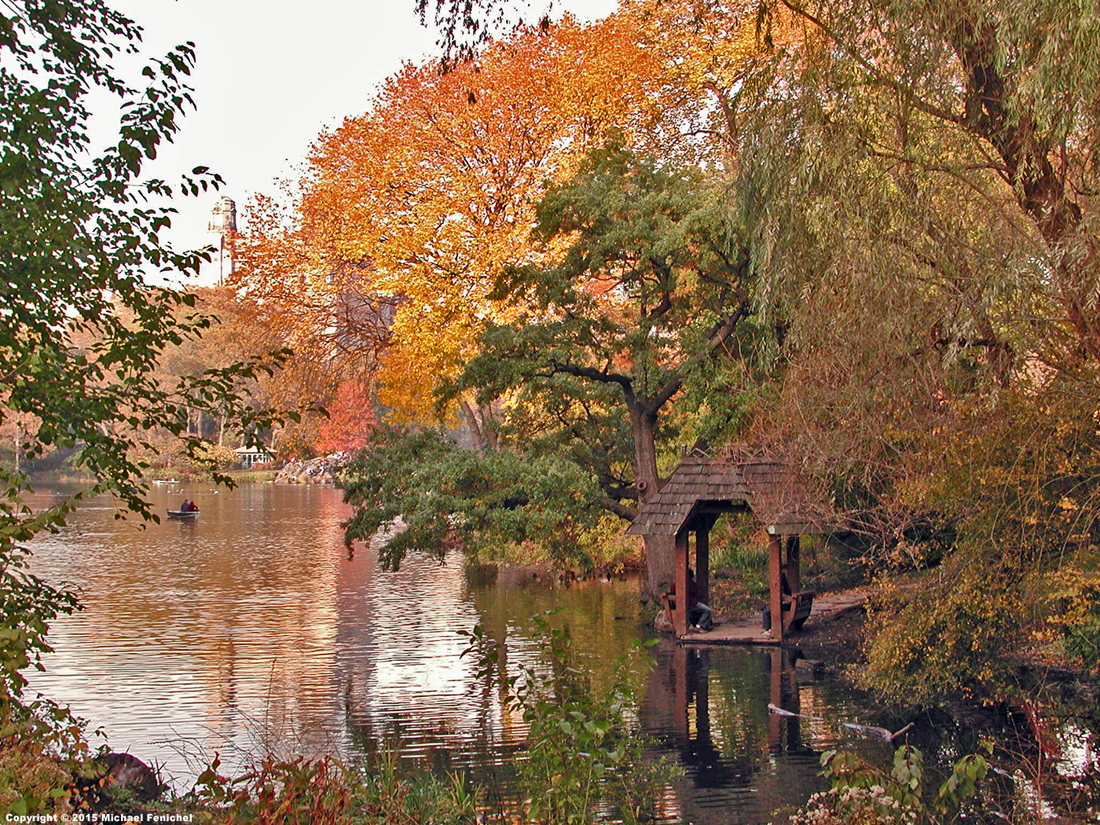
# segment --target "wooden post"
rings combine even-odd
[[[709,533],[711,524],[710,520],[701,519],[696,522],[696,577],[699,593],[699,599],[705,604],[710,605],[709,588],[710,579],[709,568]]]
[[[688,612],[687,606],[688,594],[688,581],[687,572],[689,563],[688,556],[688,540],[690,531],[685,528],[676,534],[674,567],[675,579],[675,607],[672,618],[675,635],[681,637],[687,634]]]
[[[781,580],[782,561],[781,556],[782,548],[780,535],[770,535],[768,556],[771,624],[770,634],[772,639],[781,643],[783,639],[783,622]]]
[[[788,536],[786,543],[787,548],[786,571],[787,579],[792,594],[800,592],[800,539],[798,535]]]

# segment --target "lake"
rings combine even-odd
[[[230,770],[262,752],[353,755],[393,750],[409,768],[458,769],[497,791],[504,806],[511,791],[501,756],[523,743],[524,724],[502,708],[499,691],[480,683],[460,632],[480,625],[489,637],[505,644],[508,661],[536,664],[539,655],[531,616],[553,608],[594,680],[608,679],[632,640],[651,636],[633,578],[559,583],[516,571],[468,570],[461,555],[407,557],[398,573],[381,570],[372,547],[360,547],[349,560],[339,523],[349,514],[338,489],[316,486],[246,485],[232,491],[174,484],[156,486],[150,495],[158,513],[192,498],[202,509],[197,522],[166,521],[143,529],[116,519],[109,499],[92,501],[78,509],[63,532],[36,540],[34,570],[53,583],[66,581],[80,589],[86,610],[53,623],[45,674],[33,674],[31,686],[105,731],[110,745],[161,767],[180,789],[187,789],[203,762],[217,751]],[[890,754],[885,744],[851,740],[840,721],[874,723],[864,698],[837,680],[808,678],[780,651],[733,648],[693,650],[665,643],[656,647],[656,664],[637,680],[639,718],[660,753],[683,768],[683,776],[669,783],[660,814],[666,822],[765,823],[777,807],[798,805],[823,784],[817,775],[820,752],[846,742],[878,755]],[[789,719],[768,714],[768,702],[817,718]],[[41,492],[35,504],[45,507],[51,495]]]

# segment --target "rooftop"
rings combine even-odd
[[[743,508],[752,512],[770,534],[793,535],[829,532],[829,508],[796,471],[779,460],[726,450],[716,456],[696,450],[685,454],[656,497],[644,505],[627,532],[636,535],[676,535],[694,514],[730,512]]]

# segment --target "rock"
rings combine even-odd
[[[275,483],[302,484],[315,484],[330,485],[335,483],[337,470],[349,461],[349,456],[345,453],[337,453],[332,455],[311,459],[305,461],[293,460],[287,462],[275,477]]]
[[[675,631],[664,609],[662,609],[657,614],[653,621],[653,628],[659,633],[671,634]]]
[[[127,790],[140,800],[145,802],[152,801],[160,797],[166,788],[159,780],[155,771],[137,757],[127,753],[108,752],[95,760],[105,770],[100,779],[101,788],[117,788]]]

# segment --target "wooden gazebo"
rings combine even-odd
[[[709,602],[709,533],[720,514],[750,511],[766,530],[769,546],[768,556],[772,642],[782,642],[786,634],[800,628],[811,606],[813,595],[800,591],[800,535],[825,533],[822,503],[809,493],[809,488],[795,471],[780,461],[765,457],[740,455],[730,450],[718,456],[695,451],[685,454],[656,497],[645,504],[628,530],[631,535],[674,536],[674,577],[676,594],[687,594],[691,536],[695,535],[695,567],[700,601]],[[669,604],[673,627],[678,638],[688,634],[687,598],[682,595]]]

